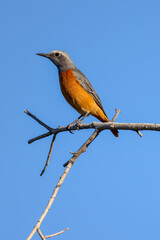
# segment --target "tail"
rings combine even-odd
[[[105,113],[104,111],[103,114],[91,114],[102,122],[110,122],[106,114]],[[111,131],[114,135],[115,137],[119,137],[118,133],[119,133],[117,129],[112,129]]]
[[[118,133],[119,133],[117,129],[112,129],[111,132],[113,133],[115,137],[119,137]],[[107,116],[106,117],[105,121],[103,120],[102,122],[110,122]]]
[[[119,133],[117,129],[112,129],[111,131],[114,135],[115,137],[119,137],[119,134],[117,133]],[[108,119],[104,121],[104,120],[101,122],[110,122],[108,118],[106,118]]]
[[[114,135],[115,137],[119,137],[118,133],[119,133],[117,129],[112,130],[111,131]]]

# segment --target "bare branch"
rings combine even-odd
[[[65,229],[57,233],[50,235],[45,236],[45,238],[49,238],[59,235],[68,230],[70,229],[68,228]]]
[[[34,119],[40,124],[50,131],[46,133],[30,140],[29,143],[43,138],[49,136],[53,134],[54,135],[51,144],[47,160],[45,166],[42,171],[41,175],[43,174],[46,168],[49,163],[49,161],[56,136],[58,133],[67,131],[72,130],[93,129],[96,129],[93,133],[79,149],[74,153],[71,153],[74,155],[63,165],[66,167],[55,188],[54,189],[50,199],[45,209],[31,233],[27,239],[28,240],[32,238],[36,231],[38,232],[42,240],[45,240],[46,238],[53,237],[62,233],[69,229],[66,229],[58,233],[50,235],[44,236],[41,231],[40,228],[42,222],[49,210],[55,199],[60,188],[64,181],[72,166],[75,162],[78,157],[84,152],[85,152],[87,148],[94,140],[99,134],[102,131],[108,129],[113,130],[111,129],[131,130],[135,131],[141,136],[142,134],[138,131],[143,130],[149,130],[160,131],[160,124],[142,123],[115,123],[113,122],[116,118],[120,112],[116,108],[116,113],[111,122],[103,123],[98,122],[94,122],[89,124],[82,124],[79,126],[75,126],[77,125],[71,126],[69,130],[67,126],[63,127],[59,127],[55,129],[51,128],[29,112],[25,111],[28,115]]]
[[[160,124],[148,123],[118,123],[108,122],[104,123],[98,122],[95,122],[91,123],[82,124],[79,126],[74,126],[69,129],[68,130],[67,126],[62,126],[55,129],[53,129],[49,132],[36,137],[29,140],[28,142],[29,144],[35,141],[49,136],[56,133],[57,134],[61,132],[65,132],[70,130],[74,130],[93,129],[97,129],[101,131],[104,130],[112,129],[125,130],[131,130],[135,131],[141,136],[142,136],[142,133],[138,133],[141,130],[145,130],[160,131]]]
[[[49,163],[49,161],[53,147],[55,141],[56,135],[57,134],[54,134],[52,140],[50,148],[47,159],[46,163],[40,175],[41,177],[45,171],[45,170]]]
[[[56,186],[48,203],[44,211],[38,221],[31,233],[27,239],[28,240],[30,240],[38,229],[39,229],[42,222],[49,210],[60,188],[65,179],[73,164],[76,160],[82,153],[86,151],[87,148],[95,138],[99,135],[99,131],[95,130],[94,132],[87,140],[82,146],[72,157],[67,163],[67,167],[65,169]]]
[[[50,127],[44,123],[28,111],[26,109],[25,111],[28,115],[34,119],[49,131],[49,132],[46,133],[31,139],[28,142],[29,144],[35,141],[49,136],[53,134],[57,134],[61,132],[76,130],[91,129],[97,129],[100,131],[110,129],[127,130],[131,130],[136,131],[142,138],[142,133],[140,133],[140,130],[145,130],[160,131],[160,124],[148,123],[117,123],[113,122],[121,111],[116,109],[116,113],[111,122],[107,122],[103,123],[99,122],[94,122],[90,123],[82,124],[79,126],[75,126],[77,125],[71,126],[68,130],[68,126],[61,126],[55,129]]]

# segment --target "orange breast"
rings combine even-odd
[[[72,69],[70,69],[66,71],[61,73],[60,74],[59,76],[61,89],[62,93],[69,104],[77,111],[81,114],[89,113],[90,114],[96,117],[100,120],[103,121],[108,121],[108,119],[100,108],[96,103],[94,99],[90,94],[86,92],[82,86],[81,86],[76,78],[73,73]]]

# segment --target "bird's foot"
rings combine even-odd
[[[78,121],[75,125],[79,128],[82,124],[82,121]]]
[[[67,128],[71,134],[73,134],[77,131],[76,130],[72,130],[70,129],[74,126],[76,126],[78,130],[79,128],[82,124],[82,122],[80,121],[78,121],[75,123],[68,124]]]
[[[71,123],[67,127],[68,130],[69,130],[69,132],[73,134],[76,130],[71,130],[71,129],[73,126],[77,126],[78,127],[81,126],[81,122],[82,122],[82,120],[84,119],[84,116],[83,115],[81,115],[75,121]],[[83,118],[82,117],[83,117]],[[81,118],[82,118],[82,119]],[[80,119],[81,119],[81,120]]]

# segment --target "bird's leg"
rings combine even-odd
[[[77,119],[68,125],[67,127],[69,131],[69,132],[73,134],[73,133],[70,129],[73,125],[74,127],[74,124],[78,122],[80,118],[81,119],[83,116],[84,115],[80,115]]]
[[[83,116],[81,120],[77,121],[76,126],[80,126],[82,122],[90,113],[87,112],[83,115],[81,116]]]
[[[74,126],[74,124],[78,122],[79,119],[83,117],[83,115],[80,115],[78,118],[67,126],[69,128],[73,126]]]

